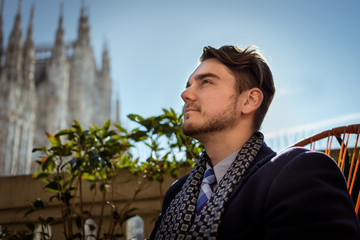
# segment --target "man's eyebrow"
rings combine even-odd
[[[219,79],[221,78],[217,75],[212,73],[202,73],[204,74],[200,74],[195,76],[195,80],[198,81],[208,77],[213,78]],[[190,87],[190,85],[189,81],[187,81],[186,86],[186,88]]]
[[[195,77],[195,80],[200,80],[208,77],[220,79],[221,78],[217,75],[212,73],[202,73],[204,74],[200,74]]]

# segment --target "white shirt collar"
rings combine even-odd
[[[227,171],[235,160],[236,156],[240,149],[238,150],[237,150],[226,157],[213,167],[217,182],[217,184],[215,184],[214,189],[216,188],[218,184],[222,179],[226,173]],[[212,167],[207,163],[206,167],[208,168]]]

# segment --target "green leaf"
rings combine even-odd
[[[71,167],[71,172],[73,173],[80,168],[85,161],[83,158],[74,158],[70,161]]]
[[[41,147],[43,148],[34,148],[33,147],[32,152],[41,151],[45,151],[49,150],[45,147]]]
[[[30,214],[36,211],[34,210],[36,209],[31,209],[27,211],[24,215],[24,217],[25,217]]]
[[[71,156],[72,154],[72,148],[71,150],[72,145],[70,144],[68,145],[60,145],[52,147],[50,150],[53,151],[53,155],[62,156]]]
[[[62,176],[56,175],[54,175],[53,180],[53,181],[58,182],[59,182],[63,179]]]
[[[65,169],[66,165],[71,165],[71,167],[73,163],[73,159],[72,159],[68,161],[61,166],[60,170],[62,171],[64,167]]]
[[[53,159],[53,156],[51,155],[47,156],[45,156],[42,161],[42,169],[44,172],[47,168],[48,170],[48,168],[51,163]]]
[[[118,130],[119,131],[123,133],[127,133],[126,129],[124,129],[121,125],[117,124],[114,124],[114,125]]]
[[[51,145],[59,145],[59,139],[49,133],[46,132],[45,134],[50,142],[53,144]]]
[[[66,191],[62,196],[61,200],[65,203],[67,203],[73,198],[72,194],[68,191]]]
[[[51,202],[55,197],[58,201],[59,199],[59,195],[57,194],[55,195],[54,195],[49,198],[49,202]]]
[[[37,210],[44,209],[45,207],[45,206],[41,199],[40,198],[36,198],[38,199],[33,200],[32,205],[35,210]]]
[[[83,173],[83,174],[82,178],[87,181],[92,182],[96,181],[96,176],[94,174],[88,173]],[[92,190],[91,188],[90,186],[90,190]]]
[[[109,128],[111,124],[111,121],[109,120],[107,120],[104,124],[102,128],[103,130],[107,131]]]
[[[32,176],[33,179],[37,179],[44,178],[49,176],[49,173],[47,172],[41,171],[37,171],[39,172],[34,173]]]
[[[78,130],[80,130],[80,132],[83,132],[83,128],[82,130],[80,123],[78,121],[74,120],[72,127],[73,127]]]
[[[118,135],[113,135],[115,136],[112,136],[111,140],[114,141],[118,141],[122,139],[122,137]]]
[[[129,114],[127,117],[132,121],[138,122],[139,123],[145,119],[143,118],[139,115],[133,114]]]
[[[55,136],[56,137],[60,137],[58,136],[65,135],[74,134],[75,130],[74,132],[74,129],[66,129],[62,130],[56,133]]]
[[[58,183],[54,181],[49,183],[44,187],[48,190],[51,191],[56,191],[57,193],[58,189]]]
[[[147,133],[147,131],[141,131],[139,130],[129,135],[128,137],[134,140],[135,141],[142,141],[148,138]]]
[[[139,209],[137,208],[130,208],[126,213],[126,214],[130,214],[136,211],[137,210]]]
[[[158,123],[154,118],[149,118],[147,119],[142,120],[144,121],[138,122],[142,125],[149,131],[153,128],[155,129],[157,127]]]

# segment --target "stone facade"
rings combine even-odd
[[[34,156],[30,153],[33,147],[44,147],[47,143],[45,132],[53,134],[62,129],[71,127],[73,120],[79,121],[86,128],[93,124],[100,125],[110,118],[111,106],[111,91],[112,83],[110,75],[110,63],[107,48],[104,46],[101,70],[97,70],[93,52],[90,43],[90,30],[88,16],[82,6],[78,26],[78,38],[73,42],[66,45],[63,24],[63,17],[61,12],[53,46],[34,46],[32,33],[33,25],[33,9],[27,30],[26,39],[22,42],[21,17],[21,5],[20,3],[9,38],[7,46],[3,46],[2,16],[4,0],[1,0],[0,17],[0,146],[0,175],[26,174],[31,173],[33,168],[32,164]]]

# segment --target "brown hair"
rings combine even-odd
[[[255,49],[251,49],[248,47],[244,50],[243,50],[235,46],[226,45],[218,49],[208,46],[204,47],[203,52],[200,58],[200,63],[210,58],[216,58],[231,70],[235,76],[236,82],[235,88],[241,93],[246,90],[253,88],[259,88],[262,92],[264,96],[263,100],[254,117],[253,126],[255,131],[259,130],[268,109],[275,93],[275,88],[271,71],[267,64],[261,55],[258,54]]]

